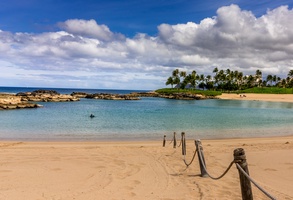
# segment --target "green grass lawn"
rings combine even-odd
[[[251,93],[270,94],[293,94],[293,88],[288,88],[270,87],[256,87],[248,89],[235,91],[219,91],[207,90],[187,89],[182,89],[168,88],[164,88],[156,90],[156,92],[163,94],[183,93],[192,94],[198,94],[206,96],[217,96],[222,94],[223,93]]]

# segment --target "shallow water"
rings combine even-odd
[[[121,140],[137,140],[160,139],[166,133],[170,138],[174,130],[179,135],[182,131],[186,132],[186,137],[191,139],[222,138],[247,137],[260,137],[271,136],[292,135],[293,107],[293,103],[287,103],[256,101],[222,100],[204,100],[198,101],[174,100],[158,98],[143,98],[138,101],[116,101],[104,100],[82,99],[78,102],[40,102],[45,107],[36,109],[8,110],[0,111],[0,139],[5,140]],[[114,90],[91,90],[69,89],[54,89],[60,92],[69,94],[74,91],[85,91],[91,93],[97,92],[126,94],[132,91]],[[27,88],[14,88],[9,90],[9,92],[15,93],[19,91],[31,91],[35,89]],[[8,92],[6,88],[0,88],[0,92]],[[94,119],[89,117],[91,113],[95,115]]]

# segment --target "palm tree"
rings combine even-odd
[[[218,68],[216,68],[218,67],[214,68],[213,73],[216,73],[214,77],[216,88],[218,85],[218,81],[219,81],[218,77],[219,79],[218,74]]]
[[[273,76],[269,74],[268,76],[267,74],[266,82],[270,82],[270,87],[272,85],[273,77]]]
[[[218,69],[216,66],[213,71],[213,73],[216,73],[217,75]]]
[[[171,88],[173,88],[174,80],[172,77],[169,77],[166,82],[166,83],[164,84],[169,85],[171,84]]]
[[[205,81],[205,77],[204,74],[202,74],[199,76],[199,80],[200,82],[199,87],[203,89],[204,91],[205,86],[204,79]]]
[[[176,85],[180,84],[180,79],[177,75],[175,78],[174,76],[173,84],[177,84]]]
[[[190,75],[189,79],[189,83],[193,86],[194,90],[196,87],[197,80],[196,77],[196,72],[194,69]]]
[[[293,69],[291,69],[288,74],[288,80],[287,84],[289,88],[292,87],[292,94],[293,92]]]
[[[262,81],[262,72],[260,70],[256,70],[255,77],[258,87],[260,87],[260,85]]]
[[[180,82],[179,73],[179,69],[175,69],[172,73],[173,83],[174,84],[178,85]]]
[[[282,79],[280,83],[280,86],[284,88],[286,87],[286,79]]]
[[[214,85],[214,83],[213,83],[211,75],[207,75],[205,81],[206,81],[205,85],[208,90],[212,89]]]
[[[180,73],[180,77],[181,77],[185,78],[186,76],[186,72],[185,71],[181,71]]]
[[[241,72],[239,72],[236,78],[237,80],[238,89],[240,89],[241,90],[243,82],[243,73]]]
[[[175,69],[172,73],[172,76],[175,77],[179,75],[179,69]]]
[[[272,80],[274,83],[274,85],[276,85],[277,77],[275,74],[272,78]]]
[[[179,76],[183,78],[182,83],[180,80],[181,84],[181,88],[184,89],[187,83],[184,82],[184,81],[186,77],[186,72],[185,71],[181,71],[179,75],[181,75]]]
[[[288,77],[293,78],[293,70],[290,70],[288,74]]]
[[[247,84],[249,88],[253,87],[254,77],[251,75],[249,75],[247,79]]]

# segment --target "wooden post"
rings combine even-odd
[[[240,181],[242,197],[243,200],[253,200],[253,196],[251,187],[251,183],[249,179],[238,169]],[[235,163],[238,163],[243,170],[249,175],[248,166],[247,162],[246,161],[246,157],[244,149],[240,148],[238,148],[234,150],[234,159]]]
[[[181,139],[182,151],[182,155],[186,155],[186,145],[185,136],[185,132],[182,132],[181,134],[182,138]]]
[[[163,142],[163,147],[165,147],[166,139],[166,135],[164,135]]]
[[[203,150],[201,143],[201,141],[199,140],[195,140],[196,150],[198,155],[199,165],[200,165],[201,177],[206,177],[208,176],[206,171],[204,167],[202,167],[207,165],[205,165],[205,161],[204,157]],[[203,164],[200,158],[200,154],[199,156],[200,152],[202,156]]]
[[[173,141],[173,148],[176,148],[177,143],[176,140],[176,132],[174,132]]]

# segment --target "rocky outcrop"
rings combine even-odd
[[[159,93],[155,92],[134,92],[129,95],[140,97],[161,97],[161,95]]]
[[[21,97],[21,100],[24,101],[43,102],[62,102],[75,101],[79,101],[80,99],[75,96],[74,96],[67,94],[61,94],[55,91],[49,90],[38,90],[31,92],[18,93],[15,95]]]
[[[30,108],[35,108],[42,107],[41,105],[33,103],[26,102],[22,101],[21,97],[17,96],[13,94],[0,94],[0,110],[9,109],[13,109]]]
[[[88,94],[85,98],[95,99],[112,100],[139,100],[141,99],[137,96],[130,94],[125,95],[115,94],[96,93],[94,94]]]
[[[173,93],[175,94],[170,94],[166,95],[165,93],[165,95],[161,95],[162,98],[174,99],[181,100],[199,100],[206,99],[206,97],[198,94],[194,94],[180,93]]]
[[[133,95],[140,97],[155,97],[171,99],[184,100],[198,100],[209,99],[213,99],[216,97],[209,96],[205,96],[198,94],[179,93],[168,94],[166,93],[149,92],[141,92],[137,93],[130,93]]]
[[[77,98],[87,98],[85,97],[89,94],[88,93],[82,92],[75,92],[71,93],[71,96],[73,96]]]
[[[169,94],[165,93],[165,94],[154,92],[136,92],[124,95],[118,94],[100,93],[90,94],[82,92],[74,92],[70,94],[61,94],[53,90],[38,90],[31,92],[25,92],[19,93],[15,95],[9,94],[0,94],[0,109],[6,109],[29,108],[33,108],[40,107],[40,105],[32,103],[29,103],[30,101],[35,102],[61,102],[78,101],[82,98],[98,99],[111,100],[140,100],[140,97],[154,97],[171,99],[184,100],[198,100],[215,98],[217,97],[209,97],[198,94],[178,93]]]

